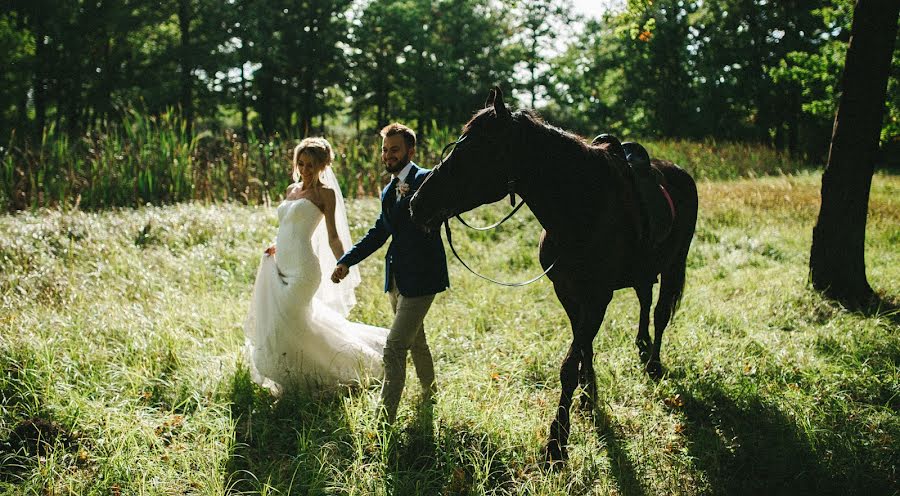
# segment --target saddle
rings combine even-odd
[[[674,204],[666,188],[666,181],[661,171],[652,166],[649,154],[643,146],[635,142],[621,143],[614,135],[602,134],[592,140],[592,145],[606,145],[607,151],[621,160],[627,166],[621,168],[627,183],[631,185],[631,191],[626,191],[623,196],[624,208],[629,212],[636,229],[639,244],[647,248],[653,248],[664,240],[671,231],[675,215]]]

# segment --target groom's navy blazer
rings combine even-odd
[[[430,171],[413,164],[404,181],[411,186],[406,194],[391,205],[392,201],[396,194],[394,182],[385,187],[381,195],[382,212],[374,225],[362,239],[340,258],[339,263],[349,267],[360,262],[384,245],[388,238],[392,238],[385,259],[385,291],[389,291],[391,274],[393,275],[399,291],[403,296],[414,297],[435,294],[443,291],[450,286],[444,248],[439,231],[427,233],[415,226],[411,221],[409,207],[411,197],[418,189]]]

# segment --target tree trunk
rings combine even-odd
[[[316,86],[310,69],[306,67],[304,77],[304,87],[303,117],[301,127],[304,136],[309,136],[315,134],[314,125],[314,119],[315,113],[314,108],[315,104],[314,100],[316,91]]]
[[[112,112],[112,94],[114,83],[113,65],[111,61],[114,40],[109,35],[104,32],[103,41],[103,64],[100,76],[100,81],[99,96],[97,100],[96,105],[100,119],[109,119]]]
[[[275,123],[275,116],[273,110],[274,89],[275,83],[269,70],[267,61],[257,72],[258,76],[259,94],[256,107],[260,117],[260,119],[264,134],[268,136],[274,133]]]
[[[60,129],[61,117],[65,118],[66,132],[73,138],[79,134],[81,129],[87,129],[87,122],[82,122],[82,118],[88,117],[88,109],[84,108],[82,95],[88,93],[84,90],[84,85],[82,81],[83,73],[80,65],[75,65],[69,68],[64,81],[59,82],[59,90],[58,94],[64,94],[68,97],[58,99],[57,112],[57,128]],[[65,108],[64,112],[60,112],[60,107]]]
[[[248,112],[247,91],[248,91],[243,61],[241,67],[240,91],[239,102],[240,100],[242,130],[241,135],[243,140],[247,141],[249,133]]]
[[[17,124],[13,126],[14,128],[27,129],[29,124],[28,109],[28,90],[23,90],[18,94],[17,115]]]
[[[799,142],[799,121],[802,114],[802,107],[800,101],[798,90],[791,88],[789,97],[790,103],[789,110],[787,114],[787,148],[792,157],[800,157]]]
[[[180,103],[189,139],[192,134],[193,114],[192,100],[191,59],[191,40],[190,33],[191,11],[191,0],[179,0],[179,5],[178,18],[180,34],[180,51],[179,55],[180,73]]]
[[[528,67],[529,71],[530,99],[530,108],[535,110],[536,100],[536,82],[537,74],[536,76],[537,67],[536,69],[537,51],[537,34],[533,33],[530,46],[530,54]]]
[[[842,91],[836,116],[828,161],[822,178],[821,207],[813,235],[810,257],[810,277],[814,288],[852,308],[859,308],[872,302],[874,295],[865,275],[864,245],[869,195],[882,122],[887,83],[896,34],[899,3],[895,0],[858,0],[854,10],[853,22],[842,81]]]
[[[33,86],[34,90],[33,94],[35,113],[35,133],[36,141],[40,142],[46,122],[46,113],[47,105],[46,96],[48,56],[48,50],[45,42],[46,38],[46,30],[44,18],[40,15],[36,15],[35,24],[35,40],[36,44],[35,53],[35,66]]]

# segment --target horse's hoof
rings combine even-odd
[[[589,415],[593,415],[594,407],[594,402],[590,398],[586,396],[582,396],[580,403],[580,411],[584,414]]]
[[[567,462],[564,460],[552,460],[546,459],[542,467],[545,472],[558,472],[562,470],[566,466]]]
[[[651,352],[652,344],[640,341],[635,342],[639,352],[639,356],[641,363],[648,363],[652,356]]]
[[[651,352],[647,349],[643,349],[639,347],[639,358],[640,362],[646,364],[650,361],[651,357]]]
[[[659,360],[650,360],[646,362],[646,371],[649,377],[654,380],[658,380],[662,378],[663,374],[663,368]]]
[[[567,449],[554,440],[550,440],[545,447],[544,454],[545,466],[549,469],[557,469],[564,465],[568,458]]]

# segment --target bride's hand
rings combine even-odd
[[[340,282],[344,278],[346,277],[349,272],[349,268],[342,264],[338,264],[335,268],[331,277],[332,282],[336,284]]]
[[[264,251],[265,255],[270,256],[274,255],[276,251],[275,245],[271,245]]]

